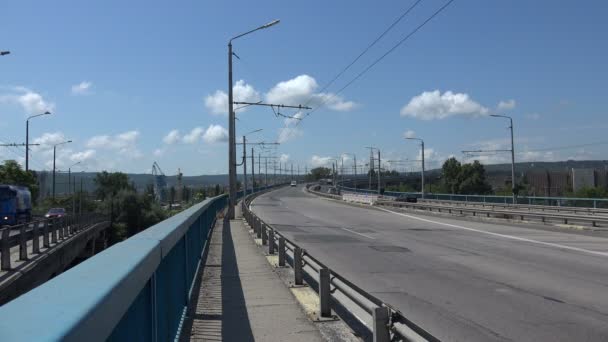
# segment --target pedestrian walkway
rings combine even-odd
[[[235,220],[218,221],[212,236],[209,252],[204,269],[198,295],[193,298],[195,306],[186,322],[182,340],[203,341],[324,341],[318,330],[306,316],[289,290],[277,275],[250,236],[238,209]]]

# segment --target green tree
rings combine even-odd
[[[459,194],[487,194],[491,193],[491,187],[486,179],[485,170],[484,166],[480,162],[476,160],[471,164],[466,164],[462,165],[458,178],[459,182]]]
[[[450,190],[453,195],[459,187],[460,180],[459,177],[462,167],[461,163],[455,158],[451,157],[443,163],[442,170],[442,181],[445,188]]]
[[[318,167],[310,170],[310,171],[306,178],[310,181],[317,181],[321,179],[330,178],[331,178],[332,174],[332,173],[331,169],[324,167]]]
[[[220,193],[220,186],[221,185],[217,184],[215,186],[215,195],[213,196],[218,196]]]
[[[119,172],[108,173],[107,171],[100,172],[102,173],[97,173],[94,182],[97,186],[95,193],[97,198],[103,200],[110,197],[115,196],[119,191],[124,190],[134,190],[133,186],[129,183],[129,179],[127,175],[123,173]]]
[[[0,184],[6,184],[23,186],[28,187],[32,195],[32,199],[37,199],[39,190],[35,172],[31,171],[27,172],[23,170],[21,166],[14,160],[6,160],[0,167]]]

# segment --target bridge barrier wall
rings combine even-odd
[[[35,340],[39,341],[54,340],[78,341],[89,340],[125,340],[166,341],[175,339],[178,334],[191,293],[195,275],[217,215],[226,205],[228,196],[222,195],[204,201],[122,242],[117,244],[31,291],[0,307],[0,341]]]
[[[94,256],[27,293],[0,307],[0,341],[75,341],[98,340],[121,341],[166,341],[178,339],[195,283],[195,277],[201,266],[218,213],[224,209],[228,202],[228,195],[220,195],[197,204]],[[283,184],[255,188],[254,194]],[[243,191],[238,191],[237,198],[244,196]]]

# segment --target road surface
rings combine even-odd
[[[263,195],[252,202],[252,209],[266,221],[331,268],[371,293],[401,310],[407,317],[444,341],[608,341],[608,233],[594,236],[505,224],[468,221],[463,219],[357,207],[307,194],[301,186],[284,188]]]

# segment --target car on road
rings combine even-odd
[[[65,208],[52,208],[45,214],[45,218],[58,218],[63,217],[67,215]]]
[[[411,194],[405,194],[407,195],[402,195],[396,198],[395,197],[395,201],[400,202],[417,203],[417,198],[415,195]]]
[[[295,181],[291,181],[290,185],[291,187],[295,187],[297,184],[297,182]]]

